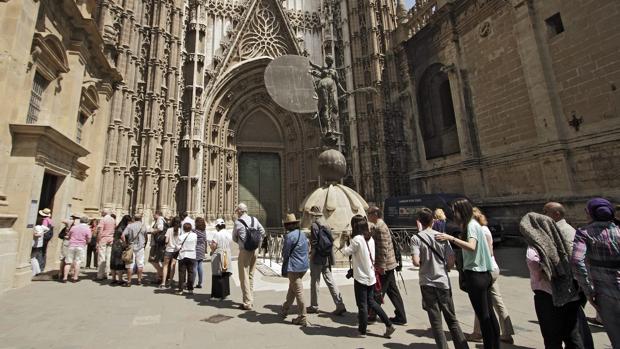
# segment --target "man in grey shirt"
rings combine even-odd
[[[260,247],[251,251],[245,249],[246,231],[246,226],[258,229],[264,238],[265,232],[263,227],[257,219],[248,215],[248,208],[244,203],[240,203],[235,210],[238,218],[235,222],[232,234],[232,238],[234,242],[238,243],[239,247],[238,264],[238,270],[243,302],[241,308],[245,310],[252,310],[253,304],[253,280],[257,259],[258,251]]]
[[[127,272],[127,287],[131,286],[131,281],[134,264],[137,264],[138,285],[142,285],[142,279],[144,264],[144,250],[146,242],[146,236],[147,230],[142,221],[142,214],[134,214],[134,221],[127,226],[123,232],[121,238],[124,243],[132,245],[133,253],[133,262],[125,265]]]
[[[417,213],[418,222],[422,225],[422,230],[411,238],[413,264],[420,267],[419,274],[423,309],[427,311],[433,334],[438,348],[448,349],[447,341],[443,329],[441,316],[442,312],[451,334],[455,348],[460,349],[469,347],[455,314],[451,291],[451,286],[448,274],[448,270],[454,266],[454,252],[448,242],[435,241],[435,235],[439,233],[431,228],[433,223],[433,212],[427,208],[423,208]]]

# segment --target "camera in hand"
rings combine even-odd
[[[351,279],[353,276],[353,269],[349,269],[346,274],[346,278],[349,279]]]

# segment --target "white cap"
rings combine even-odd
[[[225,225],[225,221],[223,219],[219,218],[215,221],[215,226],[224,225]]]

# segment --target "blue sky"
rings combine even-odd
[[[407,10],[411,8],[415,2],[415,0],[404,0],[406,7]]]

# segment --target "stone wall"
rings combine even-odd
[[[425,0],[410,13],[408,24],[394,33],[407,52],[411,90],[408,94],[413,104],[412,123],[414,131],[408,134],[408,141],[414,144],[413,162],[420,166],[410,168],[411,187],[417,192],[452,192],[463,193],[485,208],[491,219],[503,223],[515,234],[518,218],[529,210],[540,210],[545,201],[552,200],[565,202],[569,210],[569,221],[584,223],[583,207],[586,200],[593,196],[605,196],[617,202],[620,198],[617,155],[620,148],[620,117],[617,85],[620,80],[620,3],[613,1],[485,1],[463,0],[443,3]],[[420,113],[417,99],[422,74],[431,64],[441,64],[449,75],[461,152],[439,158],[426,159],[422,134],[419,130]],[[415,13],[426,9],[428,14],[422,22]],[[429,13],[432,4],[438,5]]]

